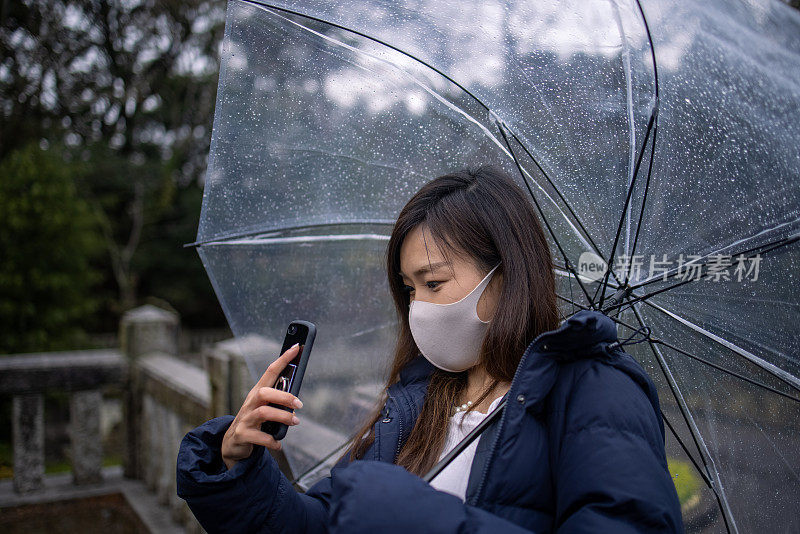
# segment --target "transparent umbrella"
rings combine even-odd
[[[600,309],[618,322],[621,339],[638,331],[641,343],[627,346],[657,384],[668,434],[666,445],[689,532],[798,531],[800,492],[800,337],[797,333],[800,299],[796,270],[800,235],[800,12],[778,1],[554,1],[462,2],[435,0],[229,1],[218,94],[197,247],[231,327],[243,346],[253,384],[274,357],[286,323],[298,317],[317,323],[318,334],[302,393],[306,420],[327,439],[315,454],[304,452],[290,430],[285,441],[292,473],[309,473],[336,452],[380,394],[397,330],[384,270],[385,244],[397,213],[419,186],[436,176],[468,165],[493,163],[513,174],[530,194],[551,240],[564,316],[582,308]]]

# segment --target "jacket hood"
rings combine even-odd
[[[641,365],[618,345],[617,328],[613,320],[601,312],[593,310],[582,310],[563,321],[558,329],[541,334],[531,344],[526,351],[536,354],[516,372],[525,372],[528,378],[538,381],[532,400],[541,400],[546,396],[556,379],[557,362],[561,364],[587,359],[601,360],[627,374],[644,391],[657,417],[662,440],[665,436],[664,424],[660,414],[660,405],[656,386]]]
[[[553,357],[558,360],[570,360],[581,359],[599,352],[605,352],[608,345],[617,341],[617,331],[616,324],[609,317],[598,311],[590,310],[581,310],[563,321],[557,329],[543,333],[534,340],[529,348],[546,353],[553,353]]]

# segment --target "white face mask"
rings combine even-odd
[[[477,304],[499,263],[486,276],[471,292],[460,300],[450,304],[439,304],[415,300],[411,302],[409,313],[409,324],[412,335],[423,356],[435,366],[445,371],[458,372],[468,369],[478,363],[480,350],[489,322],[481,320],[477,314]]]

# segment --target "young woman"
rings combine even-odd
[[[655,387],[640,365],[616,345],[615,323],[597,311],[582,311],[559,323],[552,258],[541,225],[526,194],[501,169],[486,167],[442,176],[424,185],[400,212],[387,247],[387,274],[399,321],[399,335],[383,401],[354,434],[349,449],[327,476],[303,494],[296,492],[264,448],[279,449],[281,444],[259,430],[265,419],[296,425],[297,417],[264,405],[273,402],[299,408],[293,395],[269,387],[298,349],[292,348],[273,362],[248,396],[237,416],[218,417],[189,432],[180,444],[177,489],[207,532],[443,532],[517,533],[530,532],[683,532],[677,494],[666,464],[663,427]],[[429,484],[420,478],[505,398],[504,414]]]

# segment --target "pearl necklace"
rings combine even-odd
[[[466,411],[473,403],[472,401],[467,401],[467,403],[460,405],[454,405],[455,408],[455,412],[458,413],[462,411]]]

